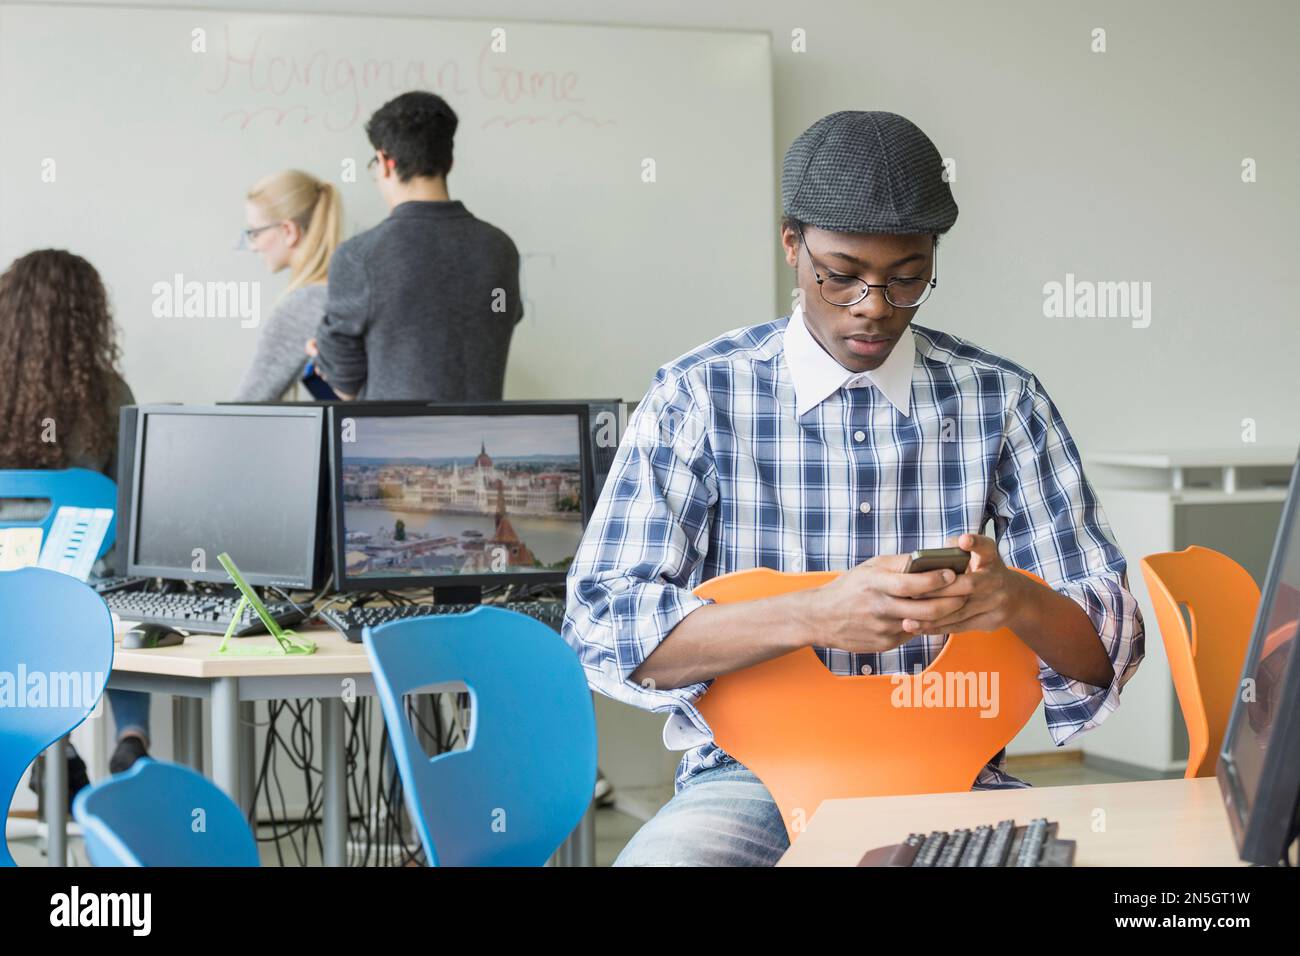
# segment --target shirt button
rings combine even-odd
[[[854,433],[854,437],[855,441],[859,442],[863,442],[866,436],[864,431],[859,430]]]
[[[867,513],[871,510],[871,506],[869,502],[864,501],[859,505],[859,509],[863,514]]]

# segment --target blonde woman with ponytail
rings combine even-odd
[[[335,186],[299,170],[287,170],[265,177],[254,185],[246,197],[247,228],[243,232],[246,246],[259,253],[272,274],[289,268],[292,278],[268,320],[263,323],[252,362],[234,398],[238,401],[273,401],[281,398],[299,381],[309,358],[304,350],[307,342],[314,338],[326,308],[328,268],[341,236],[341,199]]]

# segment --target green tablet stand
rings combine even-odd
[[[315,652],[317,646],[314,641],[301,637],[291,630],[282,629],[271,615],[253,589],[247,583],[228,553],[218,554],[218,559],[241,593],[241,599],[216,653],[224,655],[267,656],[281,656],[293,654],[310,654]],[[272,647],[257,645],[228,645],[246,606],[251,606],[257,614],[268,631],[276,640],[278,646]]]

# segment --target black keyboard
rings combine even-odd
[[[858,866],[927,867],[1068,867],[1073,865],[1076,841],[1056,839],[1059,824],[1037,817],[1027,825],[1017,827],[1014,820],[1004,820],[996,825],[982,825],[973,830],[933,831],[928,835],[913,833],[903,843],[870,850],[863,857]]]
[[[134,590],[141,588],[150,580],[145,577],[125,576],[92,577],[86,582],[101,595],[119,591]]]
[[[367,606],[344,609],[328,608],[320,612],[320,618],[352,642],[361,642],[364,628],[400,620],[446,614],[463,614],[481,606],[498,607],[525,614],[546,624],[558,632],[563,622],[565,605],[561,600],[546,601],[521,601],[490,605],[470,604],[447,604],[392,606]]]
[[[177,593],[154,593],[138,591],[116,591],[103,596],[108,606],[122,620],[161,624],[186,632],[224,634],[232,619],[240,599],[236,597],[181,592]],[[287,627],[302,621],[305,615],[289,602],[270,602],[265,604],[272,618],[282,626]],[[239,619],[234,634],[241,636],[266,632],[261,620],[251,607],[245,607]]]

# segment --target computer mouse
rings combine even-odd
[[[123,649],[149,649],[182,645],[186,636],[162,624],[150,623],[143,623],[128,631],[123,635],[122,644]]]

